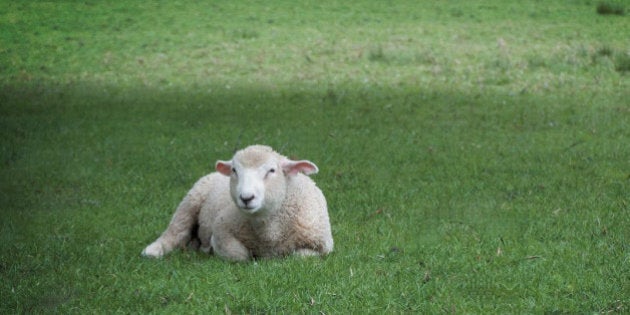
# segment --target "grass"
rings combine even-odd
[[[597,4],[597,9],[596,9],[598,14],[607,15],[618,15],[623,16],[625,13],[625,9],[623,5],[619,3],[609,2],[601,2]]]
[[[596,313],[627,312],[630,307],[630,159],[630,82],[627,75],[627,17],[596,14],[590,1],[485,1],[467,2],[329,2],[217,3],[195,2],[144,3],[5,2],[0,17],[0,119],[1,136],[0,201],[0,313],[500,313]],[[336,249],[327,259],[286,259],[234,265],[196,252],[178,251],[162,260],[143,259],[138,253],[164,229],[176,205],[197,178],[210,171],[215,160],[229,158],[235,149],[253,143],[268,143],[288,155],[313,160],[321,169],[315,179],[328,198]]]

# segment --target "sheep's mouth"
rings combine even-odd
[[[259,203],[255,202],[246,203],[238,201],[237,200],[236,204],[241,210],[248,213],[252,213],[257,211],[260,210],[261,206]]]
[[[259,207],[247,206],[243,206],[239,208],[246,213],[254,213],[258,211],[259,209]]]

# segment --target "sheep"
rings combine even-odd
[[[164,256],[175,248],[184,246],[194,240],[203,252],[212,253],[231,261],[245,261],[258,258],[282,257],[294,254],[300,256],[325,256],[333,250],[333,241],[325,196],[308,175],[318,173],[318,168],[314,163],[307,160],[293,161],[281,155],[268,146],[252,145],[235,153],[231,161],[217,161],[215,167],[216,171],[199,179],[178,206],[167,228],[160,237],[142,251],[143,256],[157,258]]]

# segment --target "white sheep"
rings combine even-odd
[[[321,191],[307,175],[317,173],[318,169],[315,164],[307,160],[293,161],[279,154],[268,146],[254,145],[237,152],[231,161],[217,161],[216,166],[217,171],[199,179],[180,203],[173,216],[168,227],[159,238],[144,249],[142,255],[149,257],[161,257],[176,248],[184,246],[192,240],[198,239],[201,250],[208,253],[212,251],[218,255],[230,260],[241,261],[257,258],[285,256],[295,253],[302,256],[325,255],[333,250],[333,241],[325,197]]]

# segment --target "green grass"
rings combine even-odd
[[[597,6],[597,12],[598,14],[607,15],[621,15],[621,16],[625,15],[625,9],[623,5],[619,3],[609,2],[600,2]]]
[[[594,313],[627,312],[630,308],[630,90],[628,60],[630,25],[626,16],[597,14],[593,1],[486,1],[310,2],[188,2],[111,4],[98,2],[3,2],[0,17],[0,277],[0,313],[481,313]],[[291,156],[310,159],[321,168],[314,178],[327,196],[336,245],[334,253],[324,259],[285,259],[236,264],[191,251],[177,251],[161,260],[142,259],[139,252],[162,232],[179,201],[197,178],[210,171],[216,159],[228,159],[236,149],[253,143],[266,143]]]

